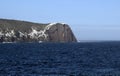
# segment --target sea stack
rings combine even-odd
[[[4,19],[0,19],[0,41],[1,43],[6,42],[77,42],[77,41],[70,27],[69,26],[69,25],[62,23],[46,23],[48,24],[35,23],[24,21],[12,20]]]

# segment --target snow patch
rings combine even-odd
[[[10,30],[12,31],[6,33],[5,36],[8,37],[15,37],[15,33],[14,30]]]
[[[51,23],[46,26],[44,30],[46,30],[44,31],[48,30],[53,26],[57,24],[59,24],[56,22],[52,23]],[[59,23],[60,24],[65,25],[65,23]]]
[[[59,24],[65,25],[67,23],[61,23]]]
[[[21,37],[25,36],[25,34],[19,31],[20,36],[19,34],[20,38]]]
[[[24,36],[26,38],[37,39],[39,43],[40,43],[45,40],[47,40],[48,36],[48,33],[46,33],[51,27],[57,24],[62,24],[63,25],[66,23],[59,23],[53,22],[55,23],[51,23],[47,25],[44,29],[45,30],[39,30],[39,31],[34,28],[31,28],[32,30],[30,33],[18,31],[18,33],[17,33],[13,30],[11,30],[7,29],[7,30],[3,32],[1,29],[0,34],[0,38],[3,37],[7,38],[9,37],[13,38],[11,37],[17,38],[18,35],[18,39],[19,41],[21,37],[21,40]],[[17,34],[17,35],[16,36],[16,34]],[[64,37],[64,34],[63,35]],[[20,37],[20,38],[19,39],[19,37]]]
[[[45,31],[50,29],[52,26],[58,24],[56,23],[51,23],[47,25],[44,30],[45,30]]]
[[[37,39],[41,37],[45,38],[46,40],[47,36],[48,35],[46,35],[44,30],[42,30],[38,31],[32,28],[32,32],[28,34],[31,38],[37,38]]]

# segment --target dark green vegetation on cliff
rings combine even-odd
[[[0,30],[2,30],[6,31],[6,27],[8,30],[13,30],[14,28],[15,31],[19,31],[18,30],[22,32],[28,32],[27,28],[28,29],[31,30],[31,26],[32,28],[33,26],[40,30],[42,30],[46,27],[45,26],[49,25],[47,24],[34,23],[25,21],[14,20],[0,19]]]
[[[72,31],[68,25],[63,23],[50,23],[46,24],[34,23],[25,21],[11,20],[4,19],[0,19],[0,42],[75,42],[77,41],[73,33],[72,32]]]

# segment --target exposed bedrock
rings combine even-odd
[[[45,24],[35,23],[23,21],[14,20],[0,19],[0,42],[77,42],[77,41],[71,29],[67,24],[61,23],[51,23]]]

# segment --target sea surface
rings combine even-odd
[[[5,43],[0,44],[0,76],[120,76],[120,42],[83,42],[79,43]]]

